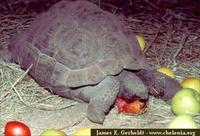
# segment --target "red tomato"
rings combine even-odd
[[[5,130],[5,136],[31,136],[31,132],[28,126],[21,122],[17,121],[10,121],[6,123]]]

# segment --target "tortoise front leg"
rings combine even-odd
[[[120,86],[120,83],[116,77],[110,77],[112,76],[108,77],[107,77],[101,82],[96,86],[94,87],[95,91],[94,92],[91,96],[88,108],[87,115],[88,119],[92,121],[93,122],[99,123],[103,123],[103,122],[105,118],[105,114],[108,113],[111,107],[114,103],[118,94]]]
[[[116,77],[115,77],[109,76],[111,77],[107,77],[102,81],[98,84],[93,86],[89,86],[77,88],[71,89],[73,88],[65,88],[61,89],[55,88],[58,89],[55,93],[63,97],[72,99],[77,100],[81,100],[87,102],[89,102],[87,113],[87,116],[90,121],[97,123],[103,123],[105,116],[106,113],[109,112],[109,111],[111,107],[114,103],[118,94],[120,87],[120,83]]]

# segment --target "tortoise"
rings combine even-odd
[[[128,101],[136,97],[138,97],[144,100],[148,100],[150,94],[169,102],[171,98],[180,87],[177,81],[165,75],[155,71],[146,61],[144,53],[142,52],[134,34],[120,18],[113,14],[103,10],[94,4],[87,1],[60,1],[54,5],[47,11],[37,16],[26,31],[22,32],[12,40],[8,48],[11,53],[11,58],[25,70],[30,68],[29,73],[39,85],[59,96],[89,103],[87,113],[88,119],[96,123],[102,123],[115,102],[115,101],[118,96],[122,97]]]

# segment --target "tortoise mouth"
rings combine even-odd
[[[133,97],[133,98],[130,102],[130,100],[127,101],[121,97],[118,97],[115,104],[119,112],[120,112],[130,115],[138,115],[143,113],[146,112],[148,105],[148,101],[140,98],[138,97]]]

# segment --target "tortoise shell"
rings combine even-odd
[[[31,67],[29,74],[44,86],[45,84],[53,86],[78,87],[88,85],[93,85],[98,83],[103,80],[106,76],[119,74],[123,69],[138,70],[144,68],[146,64],[144,55],[141,50],[135,38],[135,34],[128,29],[124,22],[114,15],[101,9],[96,5],[86,1],[77,1],[73,2],[67,1],[61,1],[53,6],[46,12],[38,15],[32,23],[29,29],[17,36],[11,43],[9,48],[12,54],[12,58],[24,69]]]

